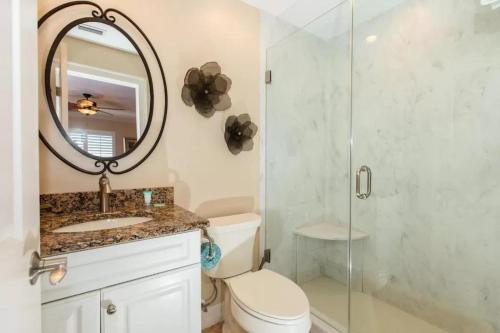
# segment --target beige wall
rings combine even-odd
[[[158,0],[146,1],[120,0],[96,1],[104,8],[113,7],[121,10],[132,18],[146,33],[156,49],[162,62],[167,80],[169,103],[166,131],[156,150],[144,164],[130,173],[118,176],[109,175],[114,189],[173,185],[175,188],[175,199],[176,203],[205,217],[259,210],[259,144],[260,132],[254,139],[254,150],[234,156],[227,149],[224,139],[224,124],[228,116],[234,114],[249,113],[256,124],[260,126],[260,18],[257,10],[237,0]],[[233,104],[232,108],[224,112],[217,112],[211,119],[206,119],[182,103],[180,95],[186,71],[191,67],[198,67],[209,61],[217,61],[233,82],[230,94]],[[99,177],[78,173],[58,160],[40,142],[40,191],[44,193],[97,190]],[[39,0],[39,14],[65,1]],[[211,291],[208,280],[204,279],[203,293],[206,298]]]
[[[67,36],[62,41],[67,44],[68,56],[68,61],[93,67],[107,70],[123,74],[127,74],[142,78],[147,80],[147,75],[141,59],[138,55],[101,45]]]
[[[234,212],[258,210],[259,184],[259,133],[255,139],[255,147],[253,151],[234,156],[228,151],[223,138],[225,119],[232,114],[249,113],[254,121],[259,125],[259,72],[260,66],[259,11],[237,0],[155,0],[146,2],[129,0],[105,0],[97,2],[104,8],[113,7],[124,11],[145,31],[159,54],[167,77],[169,104],[166,130],[159,145],[148,161],[132,172],[120,176],[110,175],[113,188],[126,188],[174,185],[177,203],[204,216],[212,216]],[[224,112],[217,112],[210,120],[200,116],[195,110],[184,105],[180,97],[184,76],[189,67],[199,66],[209,61],[216,61],[220,63],[224,71],[234,82],[230,92],[233,103],[232,108]],[[78,173],[55,158],[44,146],[40,143],[40,179],[41,193],[52,193],[74,191],[97,190],[98,177]],[[39,14],[43,13],[64,1],[39,0]]]

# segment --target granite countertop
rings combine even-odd
[[[41,257],[53,256],[112,245],[154,238],[198,229],[208,226],[209,221],[170,202],[163,207],[147,209],[143,208],[135,208],[131,209],[121,208],[109,213],[100,213],[95,210],[87,210],[67,212],[41,212],[41,248]],[[133,217],[151,217],[152,221],[137,224],[118,228],[96,231],[64,233],[55,233],[51,231],[69,225],[108,218]]]

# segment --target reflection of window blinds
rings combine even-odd
[[[79,132],[73,131],[69,133],[69,135],[72,141],[80,148],[85,150],[85,148],[86,134],[83,132]]]
[[[104,134],[97,134],[87,133],[87,151],[91,154],[96,156],[105,157],[113,157],[113,136]]]
[[[93,155],[101,157],[110,157],[114,156],[114,138],[113,133],[102,132],[86,131],[79,131],[71,131],[69,134],[70,137],[75,144],[82,149]]]

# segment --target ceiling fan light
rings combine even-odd
[[[78,111],[83,114],[86,115],[93,115],[97,113],[97,110],[93,108],[79,108]]]
[[[85,109],[86,108],[90,108],[94,106],[94,102],[90,100],[86,99],[82,99],[78,100],[76,104],[77,104],[79,108]]]

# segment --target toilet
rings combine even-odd
[[[221,258],[216,267],[204,273],[210,277],[223,280],[224,302],[223,314],[224,318],[223,333],[308,333],[311,326],[309,302],[303,291],[292,281],[281,275],[266,269],[252,272],[257,251],[257,232],[261,222],[261,218],[258,214],[247,213],[242,214],[213,218],[209,219],[211,225],[207,229],[208,233],[221,250]]]

